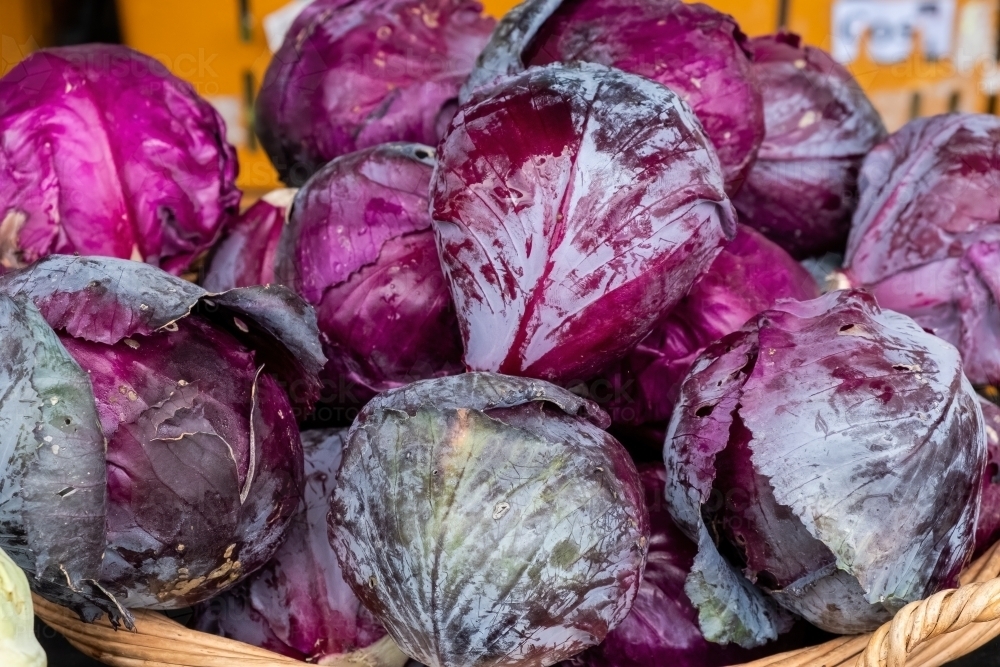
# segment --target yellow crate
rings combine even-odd
[[[212,101],[227,120],[230,141],[237,147],[240,163],[239,187],[252,192],[266,191],[280,185],[277,175],[252,131],[253,102],[271,57],[261,22],[264,16],[288,4],[287,0],[117,0],[124,43],[156,58],[178,76],[192,83],[200,94]]]
[[[49,3],[37,0],[0,0],[0,76],[5,74],[34,50],[49,43],[51,39],[52,24]]]

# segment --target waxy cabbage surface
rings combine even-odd
[[[667,497],[671,514],[690,537],[697,540],[699,551],[684,590],[699,609],[701,629],[710,640],[753,646],[775,637],[787,623],[782,606],[831,633],[852,634],[874,630],[905,605],[953,584],[972,551],[986,451],[986,430],[977,398],[964,374],[957,350],[902,315],[879,308],[871,294],[859,290],[833,292],[813,301],[781,303],[704,351],[684,383],[663,449],[668,472]]]
[[[721,172],[715,152],[689,107],[668,89],[647,79],[597,64],[554,65],[510,76],[476,93],[459,109],[441,145],[431,191],[432,211],[442,262],[449,278],[465,345],[465,363],[470,369],[536,377],[564,384],[590,377],[623,356],[682,298],[735,232],[735,213],[724,192]]]
[[[803,45],[797,35],[785,33],[753,39],[746,45],[752,56],[752,69],[762,92],[766,132],[758,156],[734,202],[743,222],[765,233],[768,237],[798,258],[843,251],[858,198],[858,173],[867,154],[887,137],[881,118],[854,77],[822,49]]]
[[[638,475],[624,448],[602,429],[609,419],[592,403],[542,381],[484,373],[467,374],[418,382],[377,396],[361,412],[350,431],[330,514],[330,536],[348,583],[369,610],[379,619],[404,653],[431,667],[477,666],[544,667],[599,643],[629,614],[645,564],[650,525]]]
[[[1000,119],[990,115],[951,114],[912,121],[871,152],[865,161],[860,175],[860,201],[854,217],[845,259],[845,272],[853,285],[868,288],[883,307],[909,315],[921,325],[960,349],[968,378],[976,385],[1000,382],[1000,188]]]
[[[267,564],[235,588],[200,605],[196,612],[194,628],[267,649],[298,660],[321,663],[326,658],[366,647],[385,636],[382,626],[359,601],[345,581],[328,537],[327,517],[347,434],[347,430],[325,429],[302,432],[302,442],[305,459],[305,483],[303,495],[284,542]]]
[[[636,3],[629,0],[529,0],[511,10],[500,22],[463,89],[462,102],[477,88],[494,85],[496,77],[518,73],[529,67],[553,63],[589,62],[601,64],[646,77],[671,89],[693,109],[718,155],[724,175],[726,191],[731,197],[738,191],[753,164],[765,133],[762,99],[747,52],[746,39],[733,18],[703,4],[691,4],[676,0]]]
[[[303,457],[295,417],[309,411],[320,390],[318,374],[324,363],[314,316],[306,304],[284,287],[251,287],[215,294],[145,264],[120,259],[54,255],[0,278],[0,303],[16,306],[0,369],[16,370],[16,392],[0,396],[0,408],[18,428],[1,430],[6,496],[0,503],[4,545],[15,545],[8,553],[32,574],[38,591],[95,617],[94,604],[117,619],[131,620],[124,607],[165,609],[188,606],[226,589],[266,562],[280,543],[301,494]]]
[[[482,5],[472,0],[316,0],[299,14],[269,66],[256,103],[256,132],[285,184],[299,186],[328,161],[342,155],[387,142],[406,141],[436,144],[455,109],[454,100],[491,32],[495,21],[482,14]]]
[[[235,150],[226,140],[226,129],[220,114],[187,83],[176,77],[155,59],[122,46],[94,44],[41,50],[29,56],[0,80],[0,267],[19,268],[50,254],[98,255],[145,261],[176,275],[185,272],[193,260],[213,244],[223,228],[237,213],[242,192],[234,186],[238,168]]]
[[[428,192],[434,163],[434,150],[421,144],[385,144],[341,157],[326,165],[300,189],[278,248],[275,268],[277,281],[294,289],[315,307],[328,361],[324,374],[324,401],[338,410],[355,410],[377,393],[418,380],[461,372],[462,343],[451,295],[440,262],[428,207]]]

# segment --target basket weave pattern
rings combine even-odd
[[[904,607],[892,621],[870,635],[839,638],[818,646],[768,657],[739,667],[932,667],[938,667],[969,653],[1000,635],[1000,547],[999,543],[963,573],[961,588],[942,592]],[[62,634],[82,653],[113,667],[291,667],[308,664],[238,642],[191,630],[155,612],[141,611],[135,613],[136,632],[116,631],[105,621],[95,624],[82,623],[75,614],[35,596],[35,612],[44,622]],[[402,667],[408,659],[387,638],[366,649],[325,660],[322,664],[337,667]]]
[[[92,624],[83,623],[75,613],[34,595],[35,614],[45,623],[65,636],[69,643],[86,655],[113,667],[300,667],[306,663],[235,641],[191,630],[157,612],[134,611],[136,632],[114,630],[107,620]],[[320,663],[333,667],[402,667],[409,660],[388,637],[365,649],[326,660]]]

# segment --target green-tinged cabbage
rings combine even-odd
[[[47,659],[34,634],[34,618],[31,594],[26,575],[0,548],[0,653],[5,667],[46,667]]]

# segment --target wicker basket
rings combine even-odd
[[[969,653],[1000,635],[1000,544],[970,566],[963,575],[961,588],[939,593],[925,600],[907,605],[893,620],[871,635],[839,638],[818,646],[772,656],[740,667],[932,667],[938,667]],[[35,613],[47,624],[65,636],[69,642],[86,655],[115,667],[301,667],[304,663],[234,641],[190,630],[158,613],[137,612],[135,632],[116,631],[106,622],[91,625],[81,622],[74,613],[35,596]],[[408,658],[387,638],[364,650],[330,659],[321,664],[339,667],[402,667]]]

